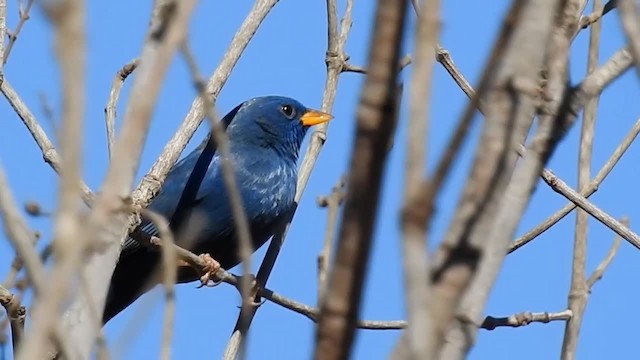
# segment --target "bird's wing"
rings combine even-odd
[[[169,173],[161,189],[158,194],[152,201],[148,207],[148,209],[165,217],[168,221],[173,215],[190,176],[204,148],[206,141],[177,163]],[[193,201],[197,203],[202,196],[211,190],[211,186],[204,186],[211,182],[211,177],[216,175],[219,161],[217,156],[214,156],[208,168],[207,174],[200,187]],[[147,219],[144,218],[138,229],[151,236],[159,236],[159,232],[155,224]],[[125,241],[122,251],[122,255],[132,253],[143,246],[129,236]],[[187,206],[193,206],[193,204],[187,204]]]

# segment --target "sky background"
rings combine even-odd
[[[325,79],[326,23],[325,1],[282,1],[272,10],[243,55],[216,102],[221,115],[249,97],[276,93],[293,97],[310,107],[319,107]],[[316,197],[327,193],[347,168],[354,129],[354,113],[364,76],[347,72],[340,77],[328,138],[312,175],[268,287],[288,297],[312,305],[316,300],[316,256],[321,247],[327,213],[316,206]],[[139,53],[152,0],[127,1],[87,2],[87,99],[82,176],[92,189],[97,189],[105,173],[107,158],[103,110],[114,73]],[[559,311],[565,309],[570,279],[574,218],[572,214],[530,244],[507,257],[485,309],[486,314],[504,316],[523,311]],[[595,285],[586,310],[577,355],[577,359],[628,358],[637,351],[638,303],[640,288],[634,280],[640,276],[640,253],[624,241],[603,279]],[[407,101],[405,96],[395,146],[389,156],[361,313],[363,319],[392,320],[404,318],[399,245],[398,210],[400,206]],[[232,286],[197,289],[195,283],[178,286],[175,328],[172,352],[173,358],[220,357],[238,315],[239,296]],[[51,28],[37,8],[23,30],[6,67],[5,75],[53,139],[53,123],[45,117],[42,95],[58,115],[60,97],[59,80],[51,43]],[[509,2],[505,0],[485,1],[443,1],[440,43],[449,51],[462,73],[475,85]],[[0,99],[0,157],[17,202],[36,201],[45,209],[55,209],[57,180],[25,128],[4,99]],[[311,355],[315,326],[307,318],[268,302],[260,308],[251,328],[248,359],[304,359]],[[112,356],[119,359],[157,358],[161,331],[163,295],[159,287],[142,298],[106,326],[107,343]],[[253,2],[245,1],[200,1],[193,16],[188,37],[202,74],[211,74]],[[565,323],[558,322],[480,332],[469,359],[552,359],[558,357]],[[608,88],[599,103],[593,159],[594,174],[640,115],[639,89],[635,72],[630,71]],[[182,120],[195,96],[185,62],[176,56],[164,81],[138,174],[138,179],[147,171]],[[614,217],[630,216],[632,230],[639,224],[637,169],[640,147],[635,143],[591,200]],[[431,123],[428,141],[428,168],[436,161],[467,99],[444,70],[436,63],[429,110]],[[437,202],[437,212],[430,237],[432,249],[446,230],[468,171],[481,119],[477,117],[472,137]],[[352,28],[345,48],[353,64],[365,66],[375,1],[355,1]],[[523,234],[567,202],[540,182],[515,235]],[[399,331],[358,331],[352,359],[384,359],[395,344]],[[580,123],[576,123],[547,166],[574,188]],[[589,222],[588,274],[605,255],[613,239],[613,232],[593,220]],[[624,44],[616,11],[604,17],[600,64]],[[574,84],[585,75],[588,32],[583,30],[572,47],[571,74]],[[14,251],[0,234],[0,271],[7,270]],[[51,220],[29,218],[29,225],[50,241]],[[16,0],[8,3],[8,27],[13,29],[17,23]],[[411,52],[414,20],[412,15],[404,52]],[[208,130],[202,126],[187,150],[198,144]],[[256,270],[267,246],[254,254],[252,266]],[[124,108],[128,87],[124,88],[119,109]],[[410,67],[401,76],[408,79]],[[339,1],[340,12],[345,1]]]

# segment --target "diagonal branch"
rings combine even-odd
[[[75,247],[61,267],[60,273],[65,282],[55,289],[65,296],[69,285],[67,280],[78,266],[87,249],[97,250],[84,257],[85,265],[80,276],[93,280],[87,283],[87,292],[78,292],[64,318],[69,336],[79,347],[81,358],[88,358],[100,328],[100,316],[94,313],[103,309],[110,278],[119,255],[120,245],[128,231],[128,225],[134,221],[135,216],[128,217],[117,210],[121,208],[123,198],[128,196],[139,162],[140,156],[150,121],[152,109],[155,103],[163,76],[180,42],[185,34],[190,13],[195,5],[195,1],[160,0],[156,2],[156,12],[158,16],[153,18],[141,52],[137,75],[132,84],[130,97],[124,115],[122,129],[116,142],[115,151],[99,195],[86,222],[86,234],[80,237],[81,242]],[[91,306],[87,294],[92,298],[95,306]]]
[[[53,4],[45,5],[45,11],[54,27],[55,51],[61,73],[62,101],[62,124],[60,138],[62,155],[58,203],[53,232],[53,243],[56,248],[56,256],[51,275],[50,283],[44,294],[35,298],[32,307],[31,317],[36,326],[30,330],[24,343],[29,345],[21,347],[17,359],[25,359],[40,358],[48,347],[48,337],[59,317],[59,309],[64,301],[69,287],[69,277],[76,268],[75,264],[70,262],[76,252],[78,237],[85,227],[81,221],[78,204],[80,203],[80,184],[81,142],[85,101],[84,73],[86,64],[85,43],[85,3],[81,0],[68,0]]]
[[[603,276],[605,271],[612,261],[617,252],[621,241],[621,238],[617,233],[608,252],[604,259],[601,261],[586,281],[587,286],[590,294],[592,290],[595,283],[600,280]],[[624,226],[629,227],[629,222],[628,218],[624,217],[620,221]]]
[[[492,192],[479,203],[479,213],[466,224],[458,225],[454,215],[452,229],[462,226],[462,232],[458,234],[456,247],[461,253],[454,257],[447,259],[450,278],[443,278],[443,292],[447,291],[446,286],[456,285],[463,292],[458,309],[450,309],[460,314],[458,318],[470,319],[469,323],[461,321],[443,324],[448,327],[446,341],[441,356],[447,359],[463,359],[475,340],[477,324],[481,318],[484,305],[506,254],[506,248],[527,205],[543,166],[559,140],[557,134],[563,123],[555,120],[557,110],[564,99],[567,74],[567,58],[570,42],[563,29],[569,23],[566,14],[571,12],[570,6],[559,1],[550,0],[544,3],[526,3],[515,27],[512,38],[502,62],[502,68],[496,75],[495,82],[485,100],[487,137],[483,136],[482,143],[487,145],[489,154],[497,145],[483,142],[488,139],[494,142],[504,141],[508,152],[502,159],[487,163],[489,169],[477,169],[474,175],[488,172]],[[536,133],[529,142],[526,155],[519,166],[515,167],[517,156],[511,149],[524,141],[539,104],[539,74],[546,60],[549,76],[544,95],[546,113],[541,115]],[[469,190],[477,194],[485,193],[471,183],[467,184],[463,198]],[[484,149],[480,146],[476,153],[477,159],[488,159]],[[465,269],[461,270],[456,262],[462,259]],[[558,24],[554,24],[558,10],[561,14]],[[464,207],[460,206],[456,213],[464,213]],[[508,136],[511,127],[512,135],[502,141],[502,136]],[[458,300],[454,297],[448,299],[456,304]],[[496,138],[490,138],[492,126],[493,134]],[[456,276],[457,271],[464,271],[461,275]],[[484,164],[480,160],[473,165]],[[439,275],[438,267],[433,274]],[[477,180],[473,176],[469,181]]]
[[[200,96],[196,96],[183,122],[166,145],[160,155],[132,194],[133,203],[142,207],[146,207],[152,198],[156,195],[168,173],[178,159],[180,155],[195,132],[205,118],[205,108]],[[234,36],[221,61],[208,81],[206,89],[208,94],[215,100],[226,82],[237,62],[261,24],[278,0],[257,0]]]

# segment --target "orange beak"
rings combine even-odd
[[[321,111],[309,109],[301,116],[300,121],[304,126],[312,126],[324,123],[332,119],[334,117],[327,113]]]

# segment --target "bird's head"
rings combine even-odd
[[[231,144],[253,146],[272,149],[283,156],[297,158],[300,147],[307,130],[311,126],[320,124],[332,120],[332,115],[316,110],[309,109],[296,100],[287,97],[277,96],[265,96],[251,99],[244,102],[232,110],[223,120],[228,125],[227,132]]]

